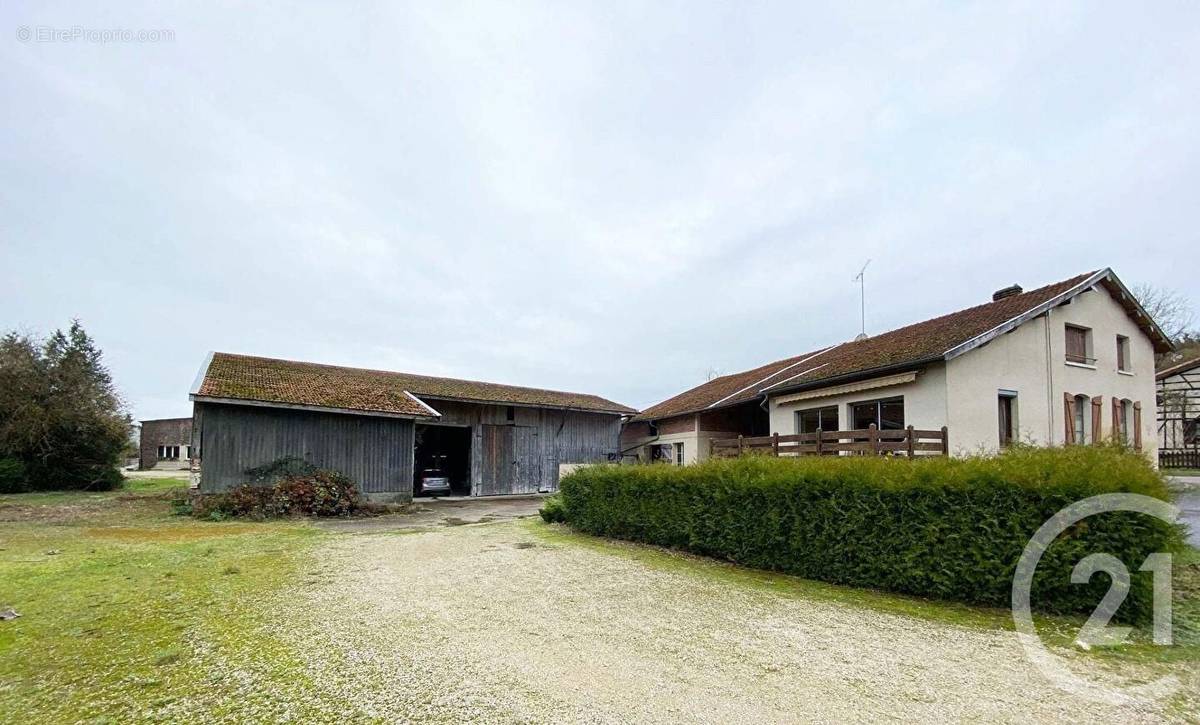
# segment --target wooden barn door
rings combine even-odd
[[[537,427],[529,426],[483,425],[482,430],[483,466],[479,496],[521,493],[537,493],[541,484],[542,465]]]
[[[539,446],[538,429],[532,426],[517,426],[513,429],[513,484],[510,493],[537,493],[541,483],[541,455]]]
[[[509,426],[493,425],[482,425],[482,468],[478,495],[484,496],[506,493],[511,481],[513,428]]]

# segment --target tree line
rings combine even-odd
[[[131,419],[103,361],[101,353],[78,320],[73,321],[67,331],[58,330],[44,340],[13,331],[0,338],[0,493],[66,489],[109,490],[119,487],[123,481],[119,468],[123,455],[130,446]]]

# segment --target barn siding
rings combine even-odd
[[[472,492],[476,495],[490,495],[497,479],[507,482],[513,492],[510,471],[490,471],[484,451],[484,425],[515,426],[531,426],[536,428],[536,449],[528,455],[537,455],[541,458],[540,479],[535,490],[557,490],[559,464],[602,463],[619,454],[620,416],[616,414],[594,413],[514,406],[514,421],[507,420],[507,406],[464,402],[422,397],[442,415],[439,424],[468,426],[472,427],[472,439],[470,467]]]
[[[221,491],[245,482],[247,469],[266,464],[285,456],[298,456],[318,466],[339,471],[351,478],[366,494],[393,495],[400,499],[412,498],[414,421],[406,419],[363,416],[197,402],[195,406],[193,436],[201,461],[201,490],[205,492]]]

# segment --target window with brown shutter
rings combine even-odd
[[[1086,444],[1088,435],[1088,427],[1087,423],[1089,419],[1086,411],[1090,404],[1090,400],[1088,396],[1080,394],[1073,397],[1070,407],[1073,417],[1073,422],[1072,426],[1073,438],[1070,442],[1081,445]]]
[[[1076,433],[1075,426],[1074,397],[1069,393],[1064,392],[1064,444],[1070,444],[1075,442]]]
[[[1016,394],[1008,391],[1001,391],[998,396],[999,443],[1001,448],[1009,447],[1016,438],[1017,425],[1016,418]]]
[[[1133,436],[1133,441],[1134,449],[1138,451],[1142,451],[1142,421],[1141,402],[1136,400],[1133,404],[1133,423],[1134,427]]]
[[[1067,325],[1065,329],[1066,353],[1066,361],[1083,364],[1090,364],[1094,361],[1088,356],[1088,336],[1090,331],[1086,328]]]

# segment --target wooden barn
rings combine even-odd
[[[192,455],[199,472],[201,493],[216,492],[247,482],[246,471],[290,455],[347,474],[372,501],[403,501],[411,499],[425,474],[436,473],[448,478],[454,494],[476,496],[537,493],[556,490],[560,473],[574,466],[618,459],[621,419],[636,411],[598,396],[480,382],[213,352],[205,362],[189,395],[193,402]]]

